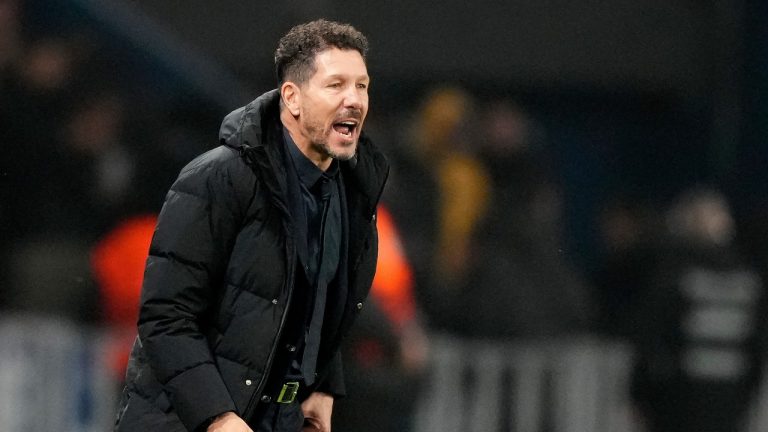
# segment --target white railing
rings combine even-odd
[[[644,430],[633,410],[629,394],[632,358],[632,351],[627,344],[593,338],[545,343],[488,342],[467,340],[445,336],[431,337],[432,360],[417,411],[413,432],[640,432]],[[746,423],[745,432],[763,432],[768,430],[768,398],[764,392],[757,399]]]
[[[12,316],[0,318],[0,430],[17,432],[48,431],[71,432],[101,432],[111,430],[113,422],[117,397],[117,383],[107,367],[107,354],[108,338],[105,332],[83,329],[73,324],[50,318],[22,316]]]
[[[430,373],[426,383],[413,391],[421,393],[412,432],[642,432],[633,418],[629,392],[631,350],[627,345],[590,338],[550,343],[503,343],[462,340],[445,336],[432,336]],[[111,430],[118,394],[117,381],[109,366],[108,348],[115,340],[104,330],[84,329],[73,324],[50,318],[12,316],[0,318],[0,430],[15,431],[101,432]],[[768,398],[764,394],[756,401],[744,432],[762,432],[768,430]]]

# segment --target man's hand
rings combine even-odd
[[[334,401],[332,396],[328,394],[320,392],[313,392],[301,405],[302,410],[305,420],[302,432],[331,432],[331,415]]]
[[[230,411],[217,416],[208,427],[206,432],[253,432],[251,428],[236,414]]]

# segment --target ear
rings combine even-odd
[[[287,110],[296,118],[300,113],[301,92],[298,85],[290,81],[285,81],[282,85],[280,90],[283,103]]]

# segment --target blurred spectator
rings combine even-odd
[[[443,87],[432,90],[426,97],[418,113],[409,151],[395,158],[391,185],[389,189],[395,191],[408,188],[408,197],[393,196],[389,206],[404,231],[405,246],[413,260],[418,299],[427,315],[431,326],[441,329],[456,328],[457,299],[456,295],[465,282],[471,250],[471,238],[488,206],[489,180],[484,168],[472,151],[476,143],[470,140],[466,128],[473,116],[471,97],[464,91],[455,87]]]
[[[651,209],[639,202],[626,198],[609,202],[601,211],[598,229],[600,234],[604,257],[592,276],[595,285],[598,308],[597,315],[597,329],[601,334],[627,341],[633,337],[637,326],[635,310],[656,266],[661,248],[661,230],[657,222],[657,217]]]
[[[421,375],[427,360],[427,339],[421,326],[414,298],[412,272],[403,250],[398,232],[388,211],[381,205],[378,210],[377,223],[379,231],[379,252],[376,276],[372,285],[370,306],[358,319],[343,350],[346,385],[350,390],[347,397],[339,401],[334,414],[334,429],[343,431],[400,432],[410,431],[415,403],[419,395]]]
[[[550,169],[539,131],[523,109],[509,102],[492,103],[477,113],[468,94],[455,88],[442,88],[428,94],[418,114],[411,152],[395,160],[391,192],[407,188],[410,200],[397,203],[393,212],[404,231],[404,244],[413,258],[417,294],[425,311],[429,330],[439,335],[423,386],[427,390],[421,405],[423,419],[452,418],[434,430],[487,430],[490,426],[508,429],[518,414],[528,418],[516,424],[532,427],[534,419],[510,407],[529,406],[531,410],[544,400],[546,358],[526,355],[540,346],[565,347],[556,343],[574,335],[584,335],[590,328],[593,306],[587,286],[570,262],[562,244],[562,192]],[[526,375],[526,390],[538,396],[518,395],[517,368],[502,358],[513,357],[517,350],[536,371]],[[500,411],[487,416],[485,410]],[[466,415],[452,415],[459,409]]]
[[[472,306],[463,308],[459,326],[475,336],[530,339],[548,338],[583,333],[589,329],[593,308],[585,282],[569,261],[562,243],[562,199],[560,187],[550,172],[549,162],[534,124],[522,108],[510,102],[503,101],[489,105],[479,128],[485,131],[480,153],[492,184],[489,209],[473,238],[473,257],[466,284],[458,303]]]
[[[33,236],[53,227],[43,222],[55,218],[59,201],[67,197],[60,195],[60,188],[69,178],[61,172],[62,157],[59,153],[63,143],[62,130],[70,113],[73,79],[78,62],[76,50],[70,42],[62,38],[42,38],[28,44],[3,84],[3,96],[0,100],[0,137],[4,144],[3,174],[4,204],[1,210],[6,241]]]
[[[100,317],[95,306],[96,293],[88,263],[88,251],[92,242],[112,224],[122,217],[134,171],[134,163],[121,138],[123,117],[121,101],[113,92],[99,93],[84,98],[67,113],[59,129],[53,131],[51,141],[38,143],[38,149],[25,149],[26,140],[18,141],[16,146],[36,155],[19,159],[11,179],[10,218],[9,225],[12,230],[9,262],[12,274],[6,293],[9,305],[14,308],[63,316],[78,321],[92,321]],[[39,123],[29,125],[29,132],[56,127],[54,120],[38,119]],[[38,165],[25,167],[31,160]]]
[[[707,189],[694,189],[682,195],[668,213],[667,220],[671,238],[668,253],[660,261],[638,311],[638,362],[634,379],[634,397],[651,430],[668,432],[685,431],[722,432],[738,430],[759,383],[764,355],[765,289],[762,279],[736,252],[733,246],[734,225],[726,199],[718,192]]]
[[[78,66],[82,63],[75,40],[62,37],[42,37],[26,43],[24,49],[14,57],[4,78],[3,89],[3,97],[0,103],[5,120],[3,124],[4,139],[25,139],[44,144],[58,133],[57,126],[63,121],[69,105],[74,98],[72,88]],[[38,134],[29,134],[34,129]]]
[[[535,338],[571,334],[588,330],[593,307],[586,285],[564,254],[561,233],[562,202],[561,191],[549,170],[548,161],[533,123],[521,108],[509,102],[499,102],[486,107],[482,117],[475,113],[470,96],[461,90],[451,87],[438,89],[428,95],[418,114],[412,153],[395,165],[393,190],[398,183],[406,184],[418,199],[394,204],[393,211],[406,231],[405,242],[414,260],[418,293],[432,328],[461,336]]]
[[[67,197],[66,202],[59,203],[55,218],[59,227],[93,238],[102,233],[125,214],[132,193],[141,193],[135,189],[137,175],[136,166],[136,157],[124,138],[125,109],[123,100],[116,91],[109,89],[95,91],[75,105],[69,118],[62,131],[62,145],[59,151],[60,176],[69,180],[62,185],[61,195]]]
[[[67,197],[57,194],[57,187],[69,179],[60,176],[57,167],[60,160],[56,154],[57,144],[60,140],[60,131],[68,111],[71,83],[77,61],[74,47],[66,39],[43,37],[24,45],[24,49],[12,58],[12,62],[3,76],[2,93],[0,100],[0,142],[4,143],[2,165],[2,204],[0,208],[0,236],[3,254],[1,263],[2,295],[6,306],[35,311],[39,309],[36,297],[40,298],[39,310],[45,312],[61,312],[68,316],[79,316],[77,302],[59,301],[63,297],[75,300],[80,298],[89,280],[87,268],[72,262],[78,252],[86,250],[84,245],[66,235],[50,235],[43,237],[45,221],[54,219],[58,203]],[[50,293],[56,287],[57,277],[61,278],[61,291]],[[18,19],[18,15],[3,14],[3,19]],[[81,283],[65,278],[67,274]],[[27,292],[27,290],[43,290],[39,292]]]

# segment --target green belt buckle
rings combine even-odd
[[[300,385],[299,382],[286,382],[283,386],[281,391],[276,401],[279,403],[283,403],[287,404],[292,403],[295,401]]]

